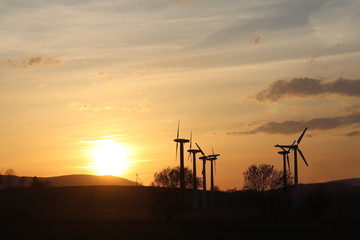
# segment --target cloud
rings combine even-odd
[[[36,66],[53,66],[58,65],[61,63],[60,60],[52,58],[51,57],[47,58],[37,56],[32,58],[20,61],[15,61],[11,59],[8,59],[4,61],[4,64],[9,67],[14,68],[18,68],[25,69]]]
[[[175,5],[180,5],[187,4],[192,2],[192,0],[175,0],[174,4],[175,2]]]
[[[106,73],[102,72],[100,72],[96,75],[101,78],[102,78],[106,76]]]
[[[318,56],[316,54],[312,54],[310,57],[310,58],[309,62],[312,63],[316,62]]]
[[[87,104],[82,103],[80,102],[74,101],[70,103],[69,102],[68,106],[77,110],[82,111],[86,111],[90,110],[90,106]]]
[[[133,76],[137,76],[146,72],[146,69],[142,68],[141,69],[137,69],[131,72],[131,73]]]
[[[138,101],[129,102],[126,107],[123,107],[122,110],[128,112],[148,112],[150,111],[150,107],[154,104],[149,100],[147,99],[143,99]]]
[[[360,112],[358,113],[353,113],[345,116],[341,116],[325,118],[315,118],[307,120],[290,121],[276,122],[267,122],[262,124],[258,127],[248,131],[239,131],[227,132],[227,135],[251,135],[260,133],[273,134],[289,134],[298,133],[302,131],[306,127],[312,130],[327,130],[334,129],[340,127],[348,126],[356,124],[360,124]]]
[[[347,136],[351,137],[360,136],[360,131],[354,131],[350,132],[344,135]]]
[[[314,96],[324,94],[337,94],[347,96],[351,96],[360,97],[360,79],[352,80],[341,78],[331,82],[324,82],[323,80],[310,78],[294,78],[290,80],[278,80],[274,82],[266,89],[256,94],[255,97],[258,101],[276,101],[281,98],[286,97],[292,97],[296,96],[299,97]]]
[[[164,92],[170,91],[171,87],[167,85],[163,85],[161,86],[151,86],[144,88],[139,89],[133,92],[133,94],[138,95],[142,95],[149,92],[157,90]]]
[[[339,43],[343,43],[348,44],[352,42],[358,41],[360,36],[359,31],[353,31],[353,26],[359,25],[360,21],[360,17],[358,9],[360,8],[360,2],[356,0],[337,1],[333,0],[331,1],[326,1],[318,11],[313,14],[308,18],[309,24],[313,31],[313,34],[323,40],[326,45],[331,46],[337,45]]]
[[[203,46],[212,47],[225,44],[239,46],[239,43],[246,39],[252,38],[254,32],[259,32],[263,33],[268,32],[275,32],[300,29],[309,25],[309,17],[318,12],[327,0],[319,0],[315,1],[247,1],[231,1],[235,5],[227,4],[221,4],[224,6],[229,6],[233,9],[225,9],[230,13],[236,9],[237,13],[244,17],[237,18],[239,21],[224,21],[223,27],[217,29],[208,36],[205,41],[201,42],[200,45]],[[284,46],[282,46],[282,51],[284,50]],[[219,5],[218,8],[223,7]]]
[[[150,67],[146,67],[138,68],[132,71],[131,73],[133,76],[137,76],[145,74],[150,74],[162,72],[167,70],[166,68],[157,65]]]
[[[38,83],[40,84],[36,84],[35,87],[38,88],[44,88],[48,87],[48,84],[44,83]]]
[[[260,36],[258,36],[250,40],[251,43],[255,45],[261,44],[265,42],[265,40]]]
[[[194,0],[162,0],[167,3],[169,2],[175,5],[182,5],[187,4],[192,2]]]
[[[92,111],[96,112],[101,111],[108,111],[113,110],[113,107],[109,106],[101,107],[95,107],[91,106],[91,105],[76,101],[73,101],[68,104],[69,107],[74,109],[78,111]]]
[[[4,60],[4,64],[9,67],[16,68],[19,66],[13,61],[9,59],[8,58],[5,62]]]

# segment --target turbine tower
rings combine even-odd
[[[180,130],[179,131],[180,124],[180,120],[178,123],[177,136],[174,140],[176,143],[176,156],[177,158],[178,146],[180,143],[180,187],[181,191],[185,192],[185,183],[184,166],[184,144],[190,141],[187,139],[183,139],[179,138]]]
[[[284,149],[288,148],[290,152],[291,148],[294,152],[294,188],[295,186],[294,193],[295,205],[298,205],[298,168],[297,153],[299,152],[300,155],[307,167],[308,165],[308,164],[302,152],[299,148],[299,145],[304,135],[307,130],[307,128],[306,127],[298,139],[291,145],[278,145],[280,144],[275,145],[275,147],[279,147],[283,149]]]
[[[280,151],[277,153],[283,156],[283,189],[285,190],[287,187],[287,175],[286,162],[288,166],[289,171],[288,169],[289,173],[290,171],[290,167],[289,158],[288,154],[290,153],[290,148],[289,150],[285,150],[285,149],[281,147],[283,151]]]
[[[215,154],[212,148],[212,152],[213,154],[208,156],[207,159],[211,163],[210,168],[211,166],[211,181],[210,179],[211,185],[211,207],[214,208],[215,208],[215,202],[214,185],[214,163],[216,169],[216,161],[218,156],[220,156],[220,154]]]
[[[208,157],[209,156],[206,156],[197,143],[195,143],[197,146],[202,155],[202,156],[198,158],[203,161],[202,175],[203,177],[203,189],[202,204],[203,208],[207,208],[207,201],[206,184],[206,161]]]
[[[197,190],[197,182],[196,165],[196,154],[200,152],[202,152],[198,149],[192,149],[192,134],[191,132],[190,139],[190,149],[186,151],[190,152],[189,153],[189,158],[192,154],[193,158],[193,207],[196,208],[198,207]]]

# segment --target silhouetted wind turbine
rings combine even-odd
[[[212,151],[213,154],[208,156],[207,159],[211,163],[210,167],[212,168],[210,169],[211,175],[211,204],[212,206],[210,207],[214,208],[215,207],[215,203],[214,188],[214,162],[216,166],[216,163],[217,157],[221,155],[219,154],[215,154],[213,148]]]
[[[173,140],[176,142],[176,155],[177,157],[178,147],[179,143],[180,145],[180,188],[183,192],[185,189],[185,183],[184,166],[184,144],[190,141],[187,139],[183,139],[179,138],[180,132],[180,122],[179,120],[178,125],[177,134],[176,139]]]
[[[202,177],[203,175],[203,195],[202,200],[203,204],[203,208],[207,208],[207,201],[206,184],[206,161],[208,157],[205,154],[202,150],[197,143],[195,143],[197,146],[202,155],[199,159],[203,160]]]
[[[192,154],[193,158],[193,207],[196,208],[197,208],[198,204],[197,197],[197,182],[196,165],[196,154],[200,152],[202,152],[198,149],[192,149],[192,133],[191,131],[190,140],[190,149],[186,151],[190,152],[189,153],[189,158]]]
[[[275,145],[275,147],[285,148],[292,149],[294,152],[294,180],[295,192],[294,190],[295,205],[299,204],[298,203],[298,194],[297,190],[298,182],[298,174],[297,155],[298,151],[303,160],[307,167],[308,165],[308,164],[302,152],[299,148],[299,145],[304,135],[307,130],[307,128],[306,127],[298,139],[291,145]]]
[[[286,163],[287,163],[289,171],[290,173],[290,165],[289,158],[288,154],[290,153],[290,149],[288,150],[284,149],[286,148],[281,147],[281,149],[284,151],[279,151],[278,154],[281,154],[283,157],[283,188],[286,189],[287,187],[287,174]]]

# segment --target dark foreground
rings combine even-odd
[[[261,195],[247,192],[236,192],[230,193],[218,192],[216,196],[216,208],[203,209],[201,205],[201,193],[198,194],[199,205],[197,209],[192,208],[192,191],[181,195],[177,189],[167,189],[139,187],[96,186],[98,187],[76,187],[33,189],[29,188],[0,190],[0,239],[158,239],[239,239],[264,237],[269,238],[314,239],[336,238],[347,239],[360,239],[360,193],[359,188],[346,189],[342,187],[333,192],[323,188],[303,189],[301,203],[298,207],[293,207],[291,203],[291,194],[279,192],[270,192]]]
[[[2,239],[89,239],[236,239],[253,238],[258,239],[261,237],[301,239],[329,238],[334,239],[359,239],[359,224],[353,222],[345,223],[321,221],[313,222],[275,222],[253,221],[220,220],[202,221],[187,220],[185,221],[135,221],[111,223],[53,223],[3,224],[1,227]]]

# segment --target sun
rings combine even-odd
[[[100,175],[110,175],[117,176],[125,172],[129,164],[128,153],[129,153],[128,149],[124,144],[120,143],[110,140],[98,140],[94,141],[93,140],[94,146],[92,150],[93,166],[94,170]]]

